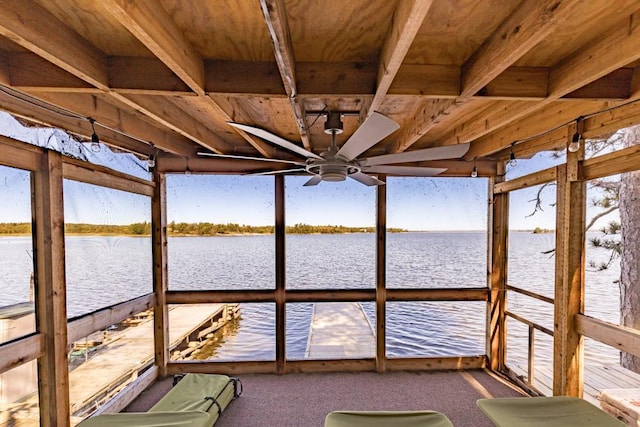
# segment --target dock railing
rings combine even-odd
[[[515,320],[524,324],[528,327],[527,350],[527,374],[525,378],[512,369],[505,365],[507,375],[516,382],[523,383],[535,394],[543,395],[543,393],[535,387],[535,332],[536,330],[552,337],[555,335],[553,331],[535,322],[513,312],[509,310],[505,310],[505,316]],[[546,296],[511,285],[505,285],[506,291],[512,291],[549,304],[554,305],[554,299]],[[507,341],[507,346],[510,344]]]

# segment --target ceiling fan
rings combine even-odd
[[[331,134],[332,139],[329,149],[319,155],[261,128],[229,121],[228,124],[260,138],[303,157],[305,161],[299,161],[199,152],[198,155],[222,158],[242,159],[292,164],[296,167],[256,173],[260,175],[300,172],[310,173],[312,177],[303,186],[317,185],[322,181],[334,182],[343,181],[348,177],[368,186],[381,185],[385,183],[367,174],[393,174],[426,177],[434,176],[446,171],[446,168],[440,168],[390,165],[399,163],[458,158],[464,155],[469,149],[469,143],[423,149],[398,153],[382,155],[366,158],[358,158],[358,156],[398,129],[399,125],[389,118],[377,112],[372,113],[339,149],[336,144],[336,135],[343,131],[340,113],[329,112],[325,125],[325,133]]]

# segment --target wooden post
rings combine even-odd
[[[154,170],[153,177],[155,186],[151,204],[152,226],[153,284],[153,290],[155,295],[154,314],[154,350],[155,364],[158,368],[158,374],[161,378],[167,375],[167,365],[170,357],[169,350],[168,309],[166,299],[166,294],[168,287],[167,230],[166,189],[166,176]]]
[[[505,314],[506,302],[506,292],[508,260],[508,228],[509,206],[509,193],[494,194],[494,185],[504,181],[505,168],[503,163],[498,163],[498,176],[489,180],[489,237],[488,248],[490,252],[488,258],[489,265],[488,274],[489,298],[487,303],[486,338],[487,348],[486,350],[490,369],[497,371],[504,369],[506,352],[506,318]]]
[[[585,217],[586,213],[586,186],[580,175],[581,161],[584,157],[584,143],[576,153],[567,152],[567,165],[559,165],[557,171],[556,253],[555,282],[554,361],[553,395],[583,397],[583,337],[576,331],[575,316],[584,312]],[[568,138],[571,142],[572,127],[570,127]]]
[[[284,373],[286,370],[286,324],[285,286],[286,280],[285,275],[286,271],[285,248],[285,177],[282,175],[275,175],[275,260],[276,264],[275,269],[276,303],[276,364],[278,373]]]
[[[386,368],[386,268],[386,185],[377,185],[376,216],[376,320],[376,372],[384,372]],[[378,176],[378,179],[386,183],[386,176]]]
[[[70,426],[69,376],[68,372],[65,261],[63,193],[62,158],[61,153],[45,150],[39,169],[32,174],[32,214],[34,222],[34,248],[36,268],[35,284],[36,292],[36,330],[44,336],[44,355],[38,359],[39,404],[40,408],[40,425],[44,427]]]

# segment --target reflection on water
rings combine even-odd
[[[86,237],[66,238],[68,295],[68,312],[70,317],[151,292],[151,246],[149,237]],[[274,285],[274,236],[251,236],[205,237],[169,237],[169,285],[171,290],[220,289],[272,289]],[[387,283],[390,288],[478,287],[486,285],[486,233],[482,232],[440,233],[401,233],[388,235]],[[387,353],[390,357],[419,356],[471,355],[483,354],[485,346],[485,306],[483,302],[389,302],[387,308]],[[375,235],[358,233],[342,235],[287,235],[287,287],[297,289],[375,288]],[[217,360],[275,360],[275,305],[271,303],[241,304],[241,318],[225,327],[224,338],[208,344],[208,353]],[[535,234],[511,231],[508,283],[553,298],[554,257],[541,253],[554,247],[553,234]],[[3,278],[0,306],[26,301],[32,264],[28,252],[31,248],[30,237],[0,237],[0,272]],[[619,276],[619,265],[603,272],[587,272],[586,314],[617,323],[619,308],[619,290],[614,282]],[[304,359],[310,328],[313,303],[291,303],[286,306],[286,329],[287,359]],[[553,330],[553,309],[550,305],[510,291],[508,299],[509,310]],[[510,319],[507,330],[509,339],[508,358],[515,363],[526,359],[527,328]],[[586,356],[593,360],[618,361],[618,352],[603,345],[588,343]],[[542,363],[551,360],[552,350],[551,341],[537,332],[536,361]],[[375,323],[375,304],[362,303],[371,323]],[[607,254],[590,248],[586,258],[597,260]]]

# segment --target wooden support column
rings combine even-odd
[[[166,188],[166,175],[154,170],[153,177],[155,184],[151,205],[152,223],[153,281],[153,290],[155,295],[154,312],[154,350],[155,364],[158,368],[158,374],[161,378],[167,375],[167,364],[169,360],[169,345],[168,308],[166,298],[166,294],[168,287],[167,229]]]
[[[577,153],[567,152],[567,164],[558,166],[557,173],[556,250],[555,283],[554,358],[553,395],[583,397],[583,338],[576,329],[575,315],[584,312],[585,217],[586,207],[586,183],[580,179],[581,161],[584,157],[584,143]],[[572,127],[567,139],[571,142]]]
[[[276,264],[275,269],[275,282],[276,290],[275,294],[276,304],[276,360],[277,372],[281,374],[286,372],[286,324],[285,285],[286,281],[285,274],[286,270],[285,251],[285,177],[282,175],[275,175],[275,260]]]
[[[494,194],[495,185],[504,181],[505,167],[503,163],[499,163],[496,177],[490,179],[489,183],[488,212],[489,221],[488,264],[488,286],[490,290],[487,305],[486,350],[490,369],[497,371],[503,370],[505,365],[506,345],[506,319],[505,314],[508,259],[508,239],[509,193]]]
[[[32,174],[32,207],[35,261],[36,265],[35,285],[36,293],[36,328],[44,337],[44,355],[38,358],[38,369],[40,420],[40,425],[44,427],[70,426],[69,376],[68,372],[66,295],[63,192],[62,157],[59,153],[46,150],[42,155],[39,169]]]
[[[386,266],[386,185],[380,185],[376,187],[377,191],[376,208],[377,212],[376,219],[376,372],[386,372]],[[386,176],[378,176],[378,179],[386,183]]]

